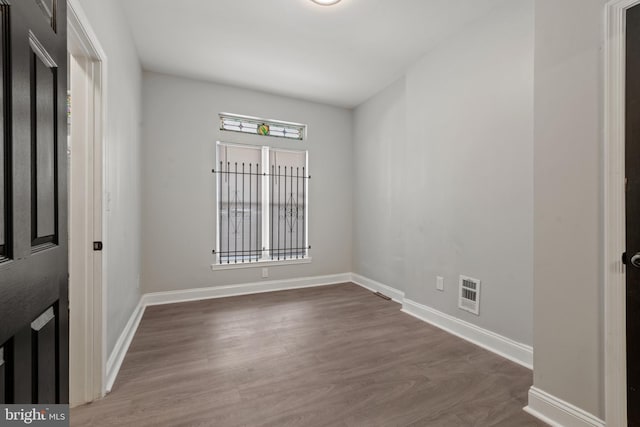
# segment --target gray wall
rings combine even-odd
[[[534,385],[603,419],[604,414],[603,371],[603,309],[602,226],[603,222],[602,163],[602,49],[604,0],[536,0],[535,99],[535,148],[534,185],[535,189],[534,290]]]
[[[353,219],[354,241],[353,268],[354,272],[404,291],[406,285],[405,236],[407,232],[406,215],[406,193],[407,189],[405,168],[406,132],[406,106],[405,79],[402,78],[357,108],[354,114],[354,174],[353,178],[354,198],[354,215]]]
[[[533,0],[508,1],[499,9],[430,52],[407,72],[406,81],[400,80],[357,109],[355,115],[355,238],[354,271],[405,291],[408,298],[526,344],[532,344],[533,232]],[[482,280],[480,318],[457,309],[457,283],[460,273]],[[445,278],[445,293],[435,291],[437,275]]]
[[[270,280],[306,277],[350,272],[352,247],[352,144],[352,111],[243,89],[145,72],[143,79],[143,171],[142,280],[144,293],[263,281],[260,268],[248,268],[240,270],[212,271],[210,267],[214,260],[216,214],[215,209],[216,192],[215,179],[211,171],[215,165],[215,141],[271,145],[282,148],[309,150],[309,170],[312,177],[309,188],[309,238],[313,260],[311,264],[270,267]],[[302,142],[219,131],[218,115],[220,111],[308,124],[308,139]]]
[[[139,284],[140,264],[140,183],[139,175],[140,149],[141,89],[142,72],[132,38],[119,2],[99,0],[79,0],[107,56],[107,118],[105,130],[106,136],[106,178],[105,187],[107,203],[104,215],[107,231],[103,238],[105,243],[107,302],[107,353],[109,355],[140,298]]]

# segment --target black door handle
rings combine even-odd
[[[627,265],[631,264],[633,266],[637,268],[640,268],[640,252],[635,253],[631,258],[630,261],[626,252],[622,254],[622,260],[623,264]]]

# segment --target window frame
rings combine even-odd
[[[220,161],[221,146],[245,148],[252,148],[261,151],[261,172],[262,176],[260,185],[261,189],[261,237],[262,241],[260,259],[256,261],[222,263],[220,239],[221,234],[221,221],[219,179],[222,179],[220,173],[215,173],[215,191],[216,195],[215,204],[216,227],[215,246],[215,261],[211,266],[211,270],[226,270],[302,264],[312,263],[312,258],[309,254],[310,247],[309,242],[309,178],[303,181],[306,186],[304,193],[305,218],[304,225],[304,240],[308,247],[304,249],[304,254],[302,258],[293,258],[276,260],[269,258],[271,230],[271,213],[270,204],[271,200],[270,185],[270,151],[282,152],[305,153],[305,167],[306,175],[310,178],[309,167],[309,151],[305,149],[284,149],[262,144],[246,144],[234,142],[228,142],[216,140],[215,162],[217,166]]]

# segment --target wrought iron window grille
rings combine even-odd
[[[307,258],[311,248],[307,240],[307,206],[308,186],[311,176],[307,174],[307,167],[272,165],[266,170],[260,163],[219,161],[216,169],[211,171],[216,175],[218,198],[218,236],[217,249],[213,251],[217,259],[217,264],[247,264],[265,261],[297,260]]]

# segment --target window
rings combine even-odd
[[[308,223],[307,219],[308,193],[308,156],[306,151],[281,150],[270,147],[243,146],[217,142],[217,166],[215,170],[217,190],[217,223],[216,264],[221,265],[239,265],[255,263],[301,260],[308,259],[309,246],[307,237]]]
[[[274,120],[267,120],[258,118],[227,113],[220,113],[220,130],[225,131],[239,132],[258,135],[284,138],[298,140],[303,140],[306,136],[306,125]]]

